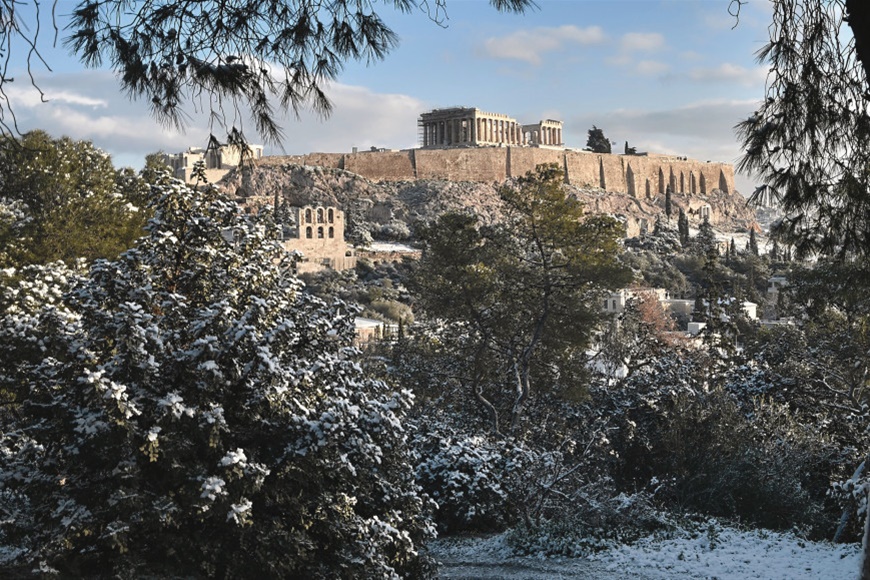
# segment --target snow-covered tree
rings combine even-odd
[[[131,170],[116,172],[109,156],[88,141],[78,141],[65,137],[55,139],[36,129],[17,139],[9,137],[0,138],[0,255],[0,267],[17,267],[31,263],[46,263],[62,259],[70,264],[79,258],[113,258],[130,247],[135,239],[142,235],[147,216],[138,205],[141,197],[136,190],[148,189],[146,183]],[[22,217],[11,230],[7,229],[4,206]]]
[[[290,258],[273,239],[268,219],[242,217],[234,205],[213,191],[194,192],[182,183],[165,178],[154,187],[153,217],[146,237],[114,261],[97,260],[86,274],[58,265],[32,266],[0,297],[0,348],[5,352],[0,391],[12,395],[0,418],[0,567],[22,573],[38,568],[68,576],[175,576],[341,578],[421,577],[429,574],[429,562],[416,551],[431,529],[426,516],[428,501],[419,494],[407,456],[402,419],[412,397],[362,373],[352,346],[352,311],[341,303],[327,304],[302,292],[287,266]]]

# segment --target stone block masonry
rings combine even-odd
[[[263,165],[296,164],[348,170],[374,181],[446,180],[451,181],[498,182],[524,175],[542,163],[557,163],[565,172],[566,182],[578,187],[599,188],[608,192],[626,193],[641,199],[650,199],[664,194],[669,185],[673,193],[705,195],[717,189],[727,193],[734,193],[734,172],[732,164],[703,162],[680,157],[658,155],[638,156],[606,154],[560,149],[503,146],[436,149],[416,149],[397,151],[375,151],[345,154],[313,153],[305,155],[264,157],[256,163]]]

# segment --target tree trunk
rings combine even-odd
[[[868,490],[867,497],[867,504],[865,508],[865,515],[864,530],[862,542],[862,562],[861,567],[860,580],[870,580],[870,552],[868,552],[868,542],[870,542],[870,490]]]
[[[845,5],[849,23],[855,39],[855,52],[858,59],[861,63],[865,72],[867,82],[870,82],[870,4],[865,0],[846,0]],[[870,86],[864,88],[870,89]]]

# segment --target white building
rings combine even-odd
[[[200,161],[205,163],[206,177],[209,183],[214,183],[218,181],[232,169],[237,167],[241,160],[241,150],[238,146],[224,145],[218,148],[207,148],[191,147],[182,153],[168,154],[163,155],[164,163],[172,168],[173,176],[186,182],[191,182],[194,165]],[[248,148],[252,159],[257,160],[263,157],[263,146],[250,144]]]

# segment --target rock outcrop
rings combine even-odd
[[[292,206],[310,204],[336,205],[346,212],[349,238],[359,242],[369,239],[401,239],[408,236],[415,221],[432,221],[446,211],[471,209],[487,222],[499,216],[501,202],[498,195],[499,184],[462,181],[428,180],[375,182],[345,170],[301,165],[285,164],[281,165],[264,165],[232,171],[219,182],[219,186],[249,208],[278,203]],[[566,191],[585,203],[588,211],[616,216],[625,223],[628,237],[636,236],[646,229],[652,230],[657,218],[664,219],[665,195],[646,198],[565,184]],[[707,195],[672,194],[672,222],[682,207],[693,225],[699,225],[706,213],[714,227],[722,231],[745,231],[755,223],[754,210],[748,207],[744,198],[738,192],[726,193],[716,189]]]

